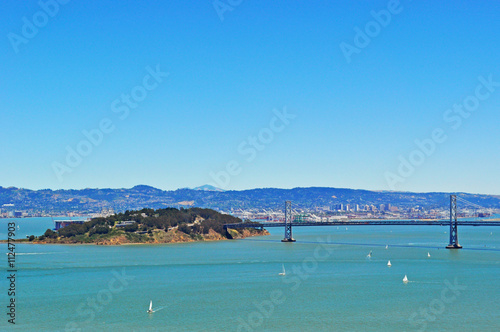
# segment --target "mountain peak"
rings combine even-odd
[[[206,191],[216,191],[220,192],[224,191],[224,190],[211,185],[206,184],[198,187],[192,188],[193,190]]]
[[[159,191],[161,190],[154,187],[146,185],[137,185],[133,187],[132,190],[141,191]]]

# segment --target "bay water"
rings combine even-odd
[[[7,323],[8,288],[7,255],[2,263],[5,267],[0,290],[4,314],[0,322],[0,330],[39,331],[367,331],[499,331],[500,322],[500,227],[459,227],[459,243],[465,247],[461,250],[445,250],[449,238],[448,227],[434,226],[324,226],[293,228],[296,243],[282,243],[283,228],[270,228],[271,235],[240,240],[160,245],[127,245],[117,246],[16,244],[16,325]],[[52,226],[51,218],[15,219],[21,237],[32,234],[39,235]],[[0,237],[5,240],[8,220],[0,220]],[[154,314],[145,313],[153,300]],[[286,276],[279,276],[283,265],[286,271]],[[407,275],[409,283],[401,281]]]

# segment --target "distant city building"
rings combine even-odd
[[[2,206],[2,210],[5,212],[9,213],[10,214],[11,212],[13,217],[14,208],[14,204],[3,204]]]
[[[106,207],[102,208],[101,213],[98,215],[101,217],[106,218],[115,214],[113,208],[104,208]]]

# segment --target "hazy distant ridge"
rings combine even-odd
[[[151,208],[159,208],[169,206],[178,206],[180,202],[192,202],[192,206],[215,208],[225,210],[240,208],[249,209],[249,208],[282,209],[285,200],[291,200],[296,208],[312,208],[318,206],[330,206],[341,203],[346,204],[375,205],[390,204],[402,207],[411,207],[419,205],[427,208],[438,207],[447,207],[450,193],[427,193],[393,192],[315,187],[287,189],[266,188],[237,191],[220,191],[193,189],[180,189],[173,191],[166,191],[144,185],[139,185],[129,189],[92,189],[70,190],[30,190],[11,187],[7,188],[0,187],[0,205],[11,203],[15,204],[15,209],[24,210],[29,209],[51,211],[100,211],[103,207],[112,208],[116,211],[122,211],[146,207]],[[459,193],[464,198],[482,206],[500,208],[500,196]]]

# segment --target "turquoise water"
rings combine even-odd
[[[16,225],[16,239],[23,239],[31,235],[39,236],[44,234],[47,229],[53,229],[55,226],[52,218],[42,217],[37,217],[33,218],[22,218],[0,219],[0,239],[7,239],[8,223],[14,222]],[[71,219],[68,217],[54,217],[53,220],[66,220]],[[71,220],[86,220],[88,217],[72,217]]]
[[[244,240],[166,245],[97,246],[93,245],[17,245],[17,316],[15,330],[24,331],[97,331],[325,331],[497,331],[500,327],[500,236],[500,227],[459,227],[459,238],[464,250],[445,250],[449,235],[447,227],[389,226],[294,228],[295,243],[281,243],[283,229],[271,229],[271,236],[249,238]],[[8,286],[4,280],[0,285],[3,303],[7,303],[6,290]],[[146,314],[151,299],[156,313]],[[0,324],[1,330],[7,330],[7,319],[3,318]],[[287,276],[278,276],[284,264]],[[405,284],[401,281],[406,273],[410,282]],[[386,267],[389,259],[393,267]],[[366,257],[372,250],[372,258]]]

